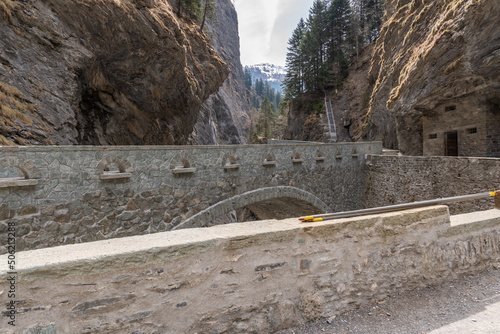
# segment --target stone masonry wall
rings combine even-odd
[[[441,283],[489,268],[500,268],[500,209],[450,217],[446,206],[438,206],[380,215],[304,224],[295,219],[252,222],[191,229],[49,248],[16,254],[16,327],[7,325],[10,304],[5,292],[2,296],[0,326],[5,334],[103,333],[268,333],[318,319],[329,317],[381,300],[393,293]],[[9,290],[7,256],[0,257],[0,290]]]
[[[487,138],[486,138],[488,153],[487,151],[488,156],[493,157],[500,157],[500,125],[499,127],[500,121],[500,107],[497,103],[496,108],[491,108],[487,113]]]
[[[381,153],[381,143],[339,145],[309,144],[253,146],[159,147],[92,147],[88,146],[56,147],[0,147],[0,252],[5,253],[7,223],[15,223],[17,227],[17,250],[33,249],[172,230],[178,227],[192,227],[201,226],[237,208],[275,198],[289,198],[312,205],[319,212],[303,212],[308,215],[329,210],[349,210],[359,208],[362,171],[366,154]]]
[[[366,208],[434,199],[500,190],[500,159],[490,158],[435,157],[399,156],[390,156],[372,155],[366,162],[363,179],[363,191],[361,205]],[[494,200],[492,198],[451,204],[449,209],[454,214],[494,208]]]
[[[489,135],[487,115],[488,111],[488,107],[480,103],[474,99],[464,99],[458,99],[453,103],[443,104],[436,107],[432,114],[422,118],[423,134],[423,155],[428,156],[442,156],[446,155],[446,133],[456,131],[458,139],[458,156],[490,157],[494,157],[488,150],[487,136]],[[454,109],[446,112],[447,108]]]

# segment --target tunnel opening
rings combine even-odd
[[[207,224],[207,226],[211,226],[235,223],[264,220],[270,220],[274,219],[279,220],[292,218],[315,214],[323,213],[322,210],[307,202],[299,199],[284,197],[280,197],[253,203],[231,211],[219,217]]]
[[[288,186],[278,186],[276,187],[267,187],[249,191],[221,201],[189,217],[177,225],[172,230],[197,227],[206,227],[216,225],[234,223],[244,221],[258,220],[285,219],[307,215],[324,213],[332,211],[330,207],[312,193],[299,188]]]

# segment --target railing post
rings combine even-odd
[[[500,209],[500,193],[497,193],[496,197],[495,195],[495,207],[496,209]]]

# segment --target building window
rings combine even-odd
[[[430,134],[429,137],[429,139],[437,139],[437,134]]]
[[[456,110],[456,105],[451,105],[453,106],[449,106],[445,107],[445,112],[453,111]]]
[[[476,128],[471,128],[467,129],[467,132],[470,134],[476,134],[477,132],[477,128],[475,127]]]

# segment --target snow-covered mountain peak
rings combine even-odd
[[[254,82],[259,79],[267,80],[272,87],[280,91],[281,91],[281,84],[285,77],[286,73],[285,68],[281,66],[268,63],[263,63],[254,65],[246,66],[244,68],[249,70],[252,76],[252,81]]]

